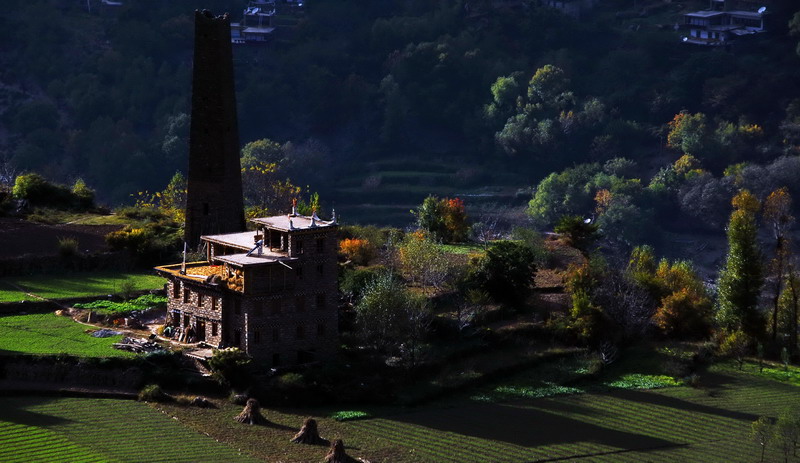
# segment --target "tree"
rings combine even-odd
[[[404,276],[413,282],[427,288],[438,290],[442,288],[452,274],[452,265],[438,244],[419,233],[413,233],[406,236],[402,243],[398,246],[397,254],[400,269]]]
[[[467,218],[463,201],[458,198],[445,198],[441,199],[430,194],[413,214],[417,217],[417,226],[428,233],[432,239],[449,243],[454,242],[460,242],[466,240],[468,229]]]
[[[770,193],[765,201],[763,214],[764,218],[771,227],[772,235],[775,241],[773,258],[770,267],[773,281],[772,308],[771,325],[773,342],[777,341],[778,327],[779,301],[785,279],[785,272],[790,253],[790,245],[788,232],[794,218],[791,214],[791,198],[787,188],[783,187]]]
[[[584,255],[588,255],[589,247],[595,242],[598,237],[598,231],[599,227],[595,224],[591,223],[579,216],[562,216],[559,221],[554,230],[557,233],[563,234],[567,239],[570,245],[581,251]]]
[[[702,113],[691,114],[685,110],[674,116],[673,120],[668,123],[669,131],[667,137],[668,146],[681,150],[683,153],[696,156],[705,154],[708,147],[710,132],[707,125],[706,116]]]
[[[379,275],[367,285],[359,302],[356,306],[356,321],[363,341],[369,346],[384,352],[406,354],[414,367],[421,342],[427,332],[430,321],[430,311],[425,299],[419,295],[412,294],[396,276],[388,272]]]
[[[749,351],[750,347],[750,339],[746,333],[740,329],[727,335],[722,341],[720,345],[720,352],[724,355],[732,357],[737,361],[740,370],[742,370],[745,357]]]
[[[728,251],[725,263],[718,280],[718,295],[716,313],[716,319],[722,328],[732,331],[739,329],[743,330],[754,339],[762,333],[762,322],[757,306],[763,280],[761,262],[761,255],[757,241],[756,213],[759,207],[758,201],[748,190],[743,190],[732,199],[734,210],[731,215],[727,231],[728,239]]]
[[[476,285],[488,293],[494,299],[505,304],[519,304],[528,296],[536,270],[534,262],[535,257],[532,251],[525,245],[508,241],[495,242],[487,251],[485,255],[476,260],[472,278]]]
[[[765,450],[773,435],[773,424],[769,417],[761,416],[756,421],[752,422],[750,435],[753,440],[761,446],[761,457],[760,461],[763,462]]]
[[[784,454],[785,462],[788,462],[790,454],[797,457],[797,449],[800,442],[800,408],[793,406],[785,409],[781,412],[775,425],[774,432],[774,439],[779,443]]]
[[[789,262],[787,266],[787,272],[785,288],[780,297],[779,303],[781,314],[780,320],[783,331],[789,333],[789,348],[792,354],[797,353],[798,341],[798,324],[800,324],[800,278],[793,263]]]

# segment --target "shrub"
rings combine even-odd
[[[146,386],[139,392],[138,397],[138,401],[155,402],[165,402],[170,401],[173,399],[164,392],[159,385],[152,384]]]
[[[482,289],[486,291],[492,298],[500,302],[513,304],[522,302],[529,294],[536,268],[534,263],[535,257],[532,251],[527,246],[509,241],[502,241],[494,244],[488,249],[485,255],[473,262],[475,266],[472,277],[473,281]]]
[[[224,349],[215,350],[212,357],[209,361],[209,365],[212,371],[212,377],[224,386],[230,387],[236,390],[242,390],[247,388],[251,384],[251,379],[250,369],[252,365],[252,359],[244,352],[237,348],[228,348]]]
[[[463,201],[458,198],[445,198],[441,199],[432,195],[427,197],[414,213],[417,218],[417,225],[431,236],[434,240],[446,242],[462,242],[466,239],[468,232],[467,218]]]
[[[31,206],[40,207],[49,207],[57,209],[67,209],[88,210],[94,206],[94,192],[81,180],[76,181],[72,189],[59,184],[51,183],[39,174],[30,173],[17,176],[12,191],[13,198],[27,200]]]
[[[77,255],[79,251],[78,250],[78,239],[71,237],[62,237],[58,239],[58,252],[60,257],[65,258],[69,258]]]

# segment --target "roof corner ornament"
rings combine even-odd
[[[316,213],[316,210],[312,210],[311,223],[310,227],[313,228],[317,227],[318,226],[316,222],[319,219]]]
[[[293,224],[293,222],[291,218],[289,220],[289,230],[294,230],[295,228]]]
[[[332,216],[331,223],[333,224],[337,224],[337,221],[335,209],[336,208],[332,209]]]
[[[296,209],[297,203],[297,198],[293,198],[292,201],[292,210],[290,216],[291,217],[296,217],[297,215]]]

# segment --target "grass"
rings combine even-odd
[[[13,285],[19,286],[27,292],[48,299],[58,299],[96,296],[119,293],[123,288],[123,282],[131,282],[134,290],[142,290],[159,289],[163,287],[164,279],[155,275],[138,273],[108,272],[86,272],[82,273],[47,275],[41,275],[22,277],[9,277],[0,279],[0,302],[16,302],[35,299],[16,289]]]
[[[169,416],[162,414],[143,403],[108,399],[46,398],[0,398],[0,407],[4,411],[0,417],[0,461],[7,462],[55,461],[86,462],[181,461],[204,462],[239,461],[245,462],[258,461],[251,457],[182,426]]]
[[[462,244],[441,244],[440,249],[445,252],[451,254],[462,254],[481,253],[485,250],[482,244],[474,243],[464,243]]]
[[[683,461],[725,462],[758,461],[760,449],[748,437],[750,423],[761,415],[776,416],[787,404],[797,400],[798,389],[794,386],[749,374],[734,371],[708,374],[705,390],[684,386],[653,390],[616,389],[605,392],[516,400],[499,403],[483,403],[457,398],[422,408],[369,411],[376,417],[342,422],[330,418],[330,413],[315,412],[322,437],[343,439],[351,456],[365,458],[373,462],[522,462],[556,460],[604,462],[666,462]],[[288,441],[308,414],[309,410],[263,410],[273,427],[242,427],[231,419],[241,410],[240,406],[221,404],[219,409],[186,408],[162,404],[157,406],[190,427],[268,461],[301,462],[318,461],[324,452],[318,447],[291,445]],[[767,461],[778,461],[777,449],[769,448]]]
[[[33,354],[66,354],[85,357],[127,357],[135,355],[129,352],[113,349],[111,345],[121,340],[121,335],[107,338],[95,338],[86,333],[87,326],[77,323],[70,318],[57,316],[51,313],[10,315],[0,316],[0,351]]]
[[[87,309],[91,309],[101,314],[108,315],[122,315],[137,311],[141,311],[156,307],[165,308],[168,300],[167,297],[148,294],[144,294],[132,300],[120,302],[107,300],[98,300],[87,303],[80,303],[74,304],[74,308]]]

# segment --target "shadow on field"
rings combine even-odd
[[[757,415],[705,405],[661,394],[651,393],[645,391],[631,390],[625,390],[613,393],[614,396],[627,400],[673,408],[680,410],[719,416],[727,418],[751,422],[759,418]]]
[[[528,447],[565,444],[575,442],[592,442],[622,449],[637,449],[672,446],[680,444],[632,432],[617,431],[563,416],[554,408],[553,412],[498,404],[477,404],[449,409],[440,409],[391,417],[395,420],[449,432]],[[587,408],[585,414],[595,413]]]
[[[17,397],[6,398],[0,399],[0,421],[4,421],[22,425],[37,427],[46,427],[64,424],[72,422],[71,420],[45,414],[30,411],[25,409],[27,407],[39,405],[52,401],[54,398],[42,397],[27,397],[25,398]]]

